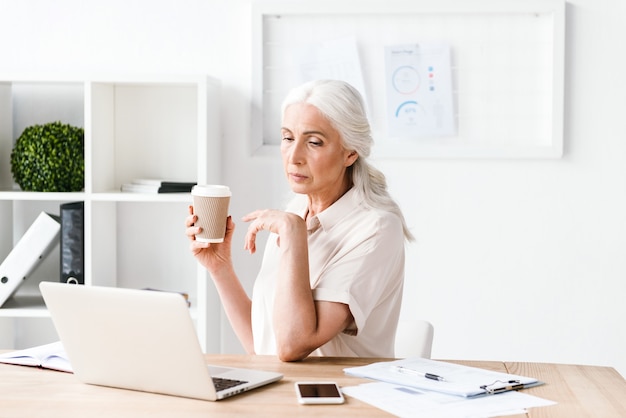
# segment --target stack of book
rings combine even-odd
[[[123,192],[146,193],[190,193],[193,186],[197,184],[196,182],[173,181],[156,179],[136,179],[129,183],[122,184],[121,191]]]

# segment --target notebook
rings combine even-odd
[[[177,293],[92,286],[47,282],[40,282],[40,289],[75,375],[84,383],[213,401],[228,397],[280,380],[283,376],[275,372],[207,365],[184,297]]]

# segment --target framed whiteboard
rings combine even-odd
[[[257,1],[252,5],[253,79],[251,152],[255,155],[277,155],[280,142],[280,104],[289,89],[297,85],[293,74],[299,71],[299,57],[321,44],[349,38],[355,40],[374,140],[373,158],[561,158],[563,150],[563,101],[564,79],[565,0],[417,0],[373,2],[369,1],[285,1]],[[386,100],[385,46],[437,42],[449,45],[455,131],[452,135],[434,137],[390,137],[387,124]]]

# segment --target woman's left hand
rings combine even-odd
[[[297,235],[301,235],[306,242],[306,223],[302,218],[292,213],[276,210],[267,209],[253,211],[242,218],[243,222],[251,222],[248,228],[245,239],[245,249],[252,254],[256,252],[256,236],[260,231],[265,230],[277,234],[279,237],[278,245],[290,243]]]

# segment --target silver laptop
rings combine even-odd
[[[275,372],[207,365],[185,299],[177,293],[78,285],[41,281],[40,290],[76,376],[84,383],[207,400],[213,401],[221,399],[279,380],[284,376]]]

